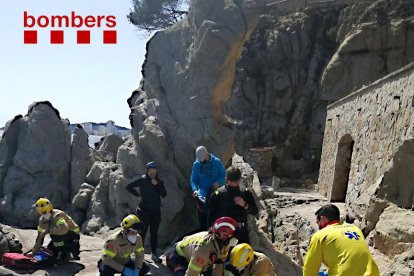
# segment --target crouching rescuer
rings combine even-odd
[[[166,254],[167,265],[175,276],[193,276],[204,275],[223,276],[223,265],[228,255],[230,247],[230,240],[232,240],[235,230],[239,226],[237,221],[229,217],[221,217],[214,222],[209,231],[205,231],[184,237],[184,238],[176,243]]]
[[[115,275],[116,273],[120,273],[125,276],[130,276],[145,275],[149,272],[150,268],[144,261],[144,249],[142,240],[140,233],[143,228],[143,224],[136,215],[130,214],[123,219],[121,223],[122,229],[111,235],[105,243],[102,257],[99,261],[98,264],[99,271],[101,276]],[[133,252],[135,256],[135,259],[130,258]]]
[[[44,239],[47,234],[50,234],[51,240],[47,247],[53,252],[58,264],[66,263],[71,258],[70,253],[73,259],[79,260],[80,249],[79,240],[80,238],[78,225],[74,222],[72,218],[64,212],[58,209],[54,209],[52,203],[46,198],[41,198],[36,201],[35,207],[37,212],[40,214],[38,229],[37,227],[38,233],[35,244],[32,250],[33,253],[37,253],[42,246]]]

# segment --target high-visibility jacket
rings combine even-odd
[[[144,249],[141,236],[137,234],[137,239],[135,244],[130,243],[124,236],[122,233],[123,230],[119,230],[108,238],[108,239],[105,243],[103,252],[102,256],[102,260],[103,264],[108,266],[119,272],[122,272],[124,268],[124,265],[128,263],[131,258],[131,254],[135,253],[135,268],[141,269],[143,264],[144,256]]]
[[[223,265],[229,253],[229,246],[220,246],[213,236],[206,231],[203,231],[183,238],[176,246],[176,250],[178,254],[186,259],[189,263],[185,276],[198,276],[201,272],[206,270],[211,267],[213,267],[213,276],[223,274]]]
[[[256,252],[254,252],[254,260],[246,267],[241,275],[242,276],[276,276],[273,266],[269,258],[262,253]]]
[[[69,231],[72,231],[78,234],[80,232],[78,225],[74,222],[72,218],[64,212],[58,209],[53,209],[51,213],[51,217],[47,220],[41,216],[39,219],[39,224],[37,228],[38,234],[44,233],[46,230],[51,235],[62,236],[68,234]],[[33,249],[34,252],[38,251],[42,245],[44,239],[37,238],[35,245]],[[64,241],[59,241],[61,242],[56,242],[55,247],[64,246]]]
[[[318,274],[322,262],[329,268],[328,273],[329,276],[348,276],[352,275],[365,276],[379,276],[379,270],[369,251],[368,246],[360,229],[352,224],[342,223],[335,223],[327,226],[313,235],[307,253],[303,270],[303,276],[314,276]]]

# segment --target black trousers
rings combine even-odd
[[[158,210],[149,210],[137,209],[137,214],[144,224],[144,228],[141,234],[142,239],[144,244],[145,238],[148,230],[148,226],[150,229],[150,239],[151,251],[154,255],[157,252],[158,232],[159,227],[161,219],[161,212],[158,208]]]
[[[203,231],[207,230],[208,226],[207,224],[208,216],[208,204],[203,202],[198,199],[196,199],[197,203],[197,208],[199,223],[199,231]]]
[[[78,257],[80,253],[80,245],[79,243],[80,235],[71,231],[64,235],[50,235],[51,237],[51,242],[49,243],[47,248],[51,250],[54,254],[55,257],[60,258],[67,258],[70,256],[67,254],[71,253],[74,257]]]

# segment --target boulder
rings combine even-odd
[[[0,225],[0,258],[2,257],[4,253],[12,252],[13,253],[22,253],[22,245],[20,241],[16,239],[15,235],[9,231],[1,224]]]
[[[384,210],[380,216],[375,228],[372,234],[373,246],[386,255],[392,257],[407,251],[414,243],[414,226],[412,222],[414,221],[414,215],[412,211],[399,208],[393,204],[392,204]]]
[[[71,154],[71,177],[72,197],[77,193],[82,183],[86,182],[86,176],[90,169],[92,165],[91,154],[88,142],[88,135],[83,129],[81,125],[77,125],[73,133],[72,139]]]
[[[70,134],[67,123],[61,119],[58,111],[48,102],[35,102],[29,108],[27,115],[12,122],[6,130],[4,136],[0,143],[5,145],[0,146],[4,150],[10,145],[10,150],[6,150],[7,173],[2,183],[2,195],[0,211],[0,215],[5,223],[18,225],[24,227],[34,227],[37,223],[37,218],[32,207],[38,197],[44,196],[50,199],[54,205],[63,208],[69,202],[70,192]],[[9,144],[10,140],[7,140],[9,128],[14,138],[13,144]],[[12,163],[9,162],[12,154]]]
[[[98,152],[104,157],[106,161],[110,161],[115,162],[117,161],[117,153],[119,148],[123,143],[123,139],[119,136],[115,134],[113,134],[105,137],[103,141],[100,145],[98,149]]]
[[[389,269],[382,275],[387,276],[405,276],[409,275],[410,276],[414,275],[414,247],[411,247],[410,249],[403,253],[393,258],[392,263]]]
[[[98,161],[96,162],[95,162],[86,177],[86,179],[87,183],[92,185],[93,186],[97,186],[100,181],[101,176],[105,168],[111,168],[113,165],[113,163],[109,162],[104,162]]]
[[[95,187],[92,186],[86,183],[85,183],[83,184],[82,184],[78,192],[74,197],[72,201],[72,204],[76,207],[80,209],[86,210],[88,206]]]

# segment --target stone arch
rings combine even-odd
[[[330,198],[330,201],[335,202],[345,202],[348,187],[349,175],[351,166],[352,154],[354,143],[352,136],[347,134],[341,138],[339,142],[336,156],[334,176]]]

